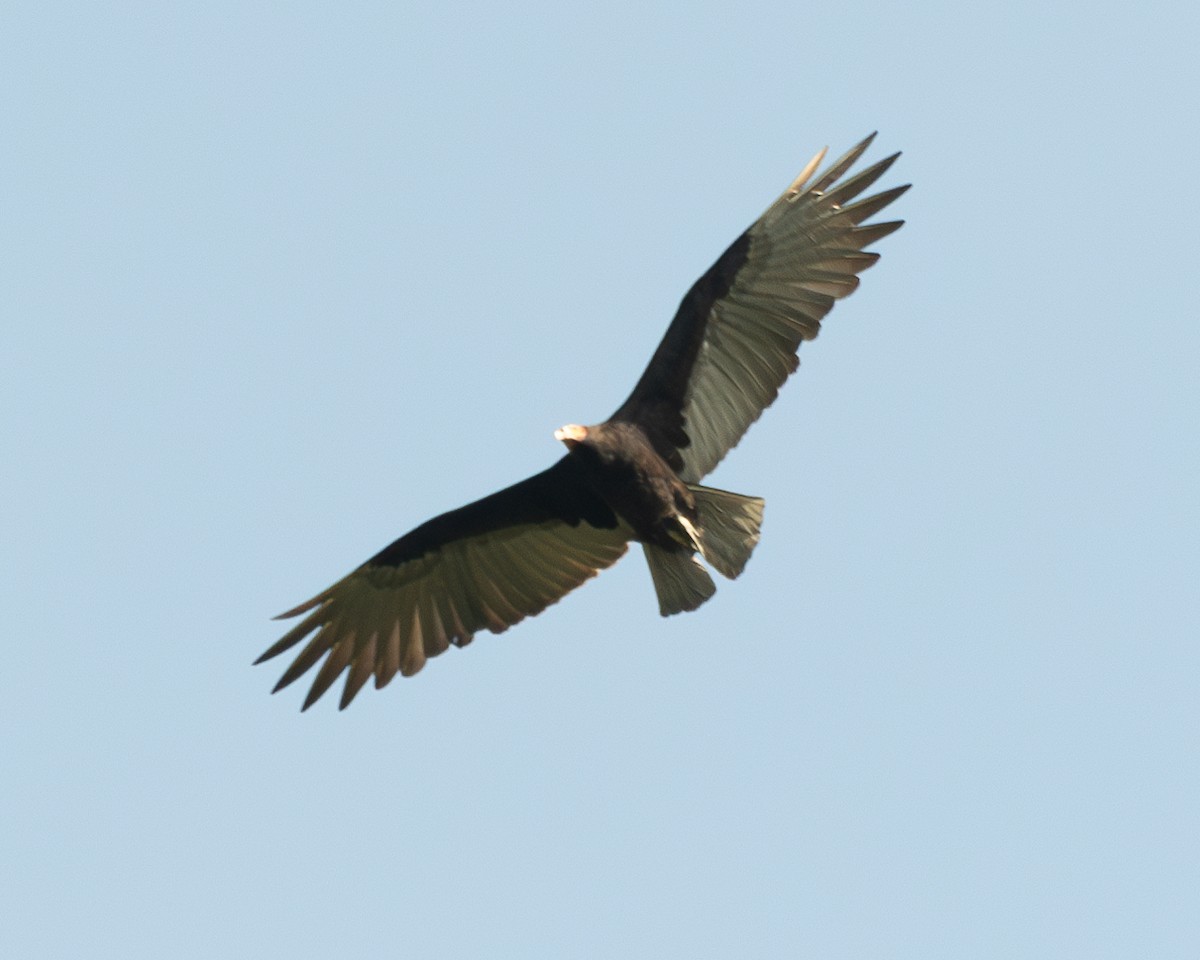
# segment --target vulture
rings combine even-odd
[[[860,274],[880,257],[866,248],[898,229],[904,221],[867,222],[909,189],[906,184],[857,199],[893,166],[897,153],[846,176],[874,139],[874,133],[822,171],[823,149],[757,221],[741,234],[687,292],[648,366],[624,403],[606,421],[593,425],[568,424],[553,432],[567,452],[548,469],[465,506],[428,520],[386,547],[332,586],[276,619],[304,617],[255,662],[260,663],[304,644],[273,690],[280,691],[322,662],[301,708],[306,710],[346,672],[339,708],[346,708],[370,678],[381,689],[397,675],[410,676],[451,645],[466,646],[480,629],[498,633],[548,607],[618,560],[635,541],[644,551],[662,616],[696,609],[716,592],[707,565],[728,579],[740,575],[759,539],[764,500],[700,485],[772,401],[797,365],[800,342],[815,338],[834,302],[857,289]]]

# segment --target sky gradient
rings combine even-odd
[[[10,4],[0,20],[1,197],[1,588],[9,656],[0,684],[7,786],[0,793],[0,954],[19,958],[410,957],[1193,958],[1200,954],[1197,569],[1200,558],[1196,257],[1200,18],[1193,4],[1100,5],[1077,17],[1033,5],[730,5],[240,4]],[[777,402],[710,479],[714,485],[767,498],[763,539],[744,576],[694,614],[660,620],[645,564],[636,553],[541,616],[432,661],[419,677],[364,691],[343,715],[331,696],[301,716],[302,685],[271,698],[278,667],[249,665],[281,632],[268,618],[312,595],[418,522],[539,470],[559,455],[554,427],[606,418],[629,393],[685,290],[823,144],[839,153],[874,128],[882,131],[866,161],[906,151],[881,186],[915,184],[891,210],[908,220],[854,296],[838,304]]]

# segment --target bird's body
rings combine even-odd
[[[863,248],[897,229],[903,221],[862,224],[908,189],[902,186],[851,203],[889,168],[898,153],[845,180],[840,179],[870,144],[873,134],[810,182],[825,153],[821,151],[787,190],[690,288],[649,365],[625,403],[605,422],[585,427],[570,423],[554,433],[568,448],[567,454],[543,472],[414,528],[320,595],[281,616],[307,616],[259,658],[259,663],[308,640],[274,689],[288,685],[324,658],[303,707],[311,705],[348,669],[341,705],[344,709],[372,675],[380,688],[398,673],[410,676],[451,645],[465,646],[480,628],[498,632],[540,611],[621,557],[631,541],[642,544],[663,616],[697,608],[716,588],[701,559],[728,578],[739,576],[759,538],[763,500],[699,485],[772,400],[797,365],[800,342],[815,337],[833,302],[856,289],[859,274],[879,258]]]
[[[585,427],[585,438],[574,442],[567,456],[577,462],[587,484],[632,530],[637,541],[670,549],[679,542],[677,517],[682,517],[693,524],[697,522],[695,498],[676,472],[654,448],[641,428],[633,424],[614,422]]]

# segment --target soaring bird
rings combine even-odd
[[[741,573],[759,539],[764,500],[699,485],[775,398],[786,378],[797,369],[799,344],[815,337],[834,302],[857,289],[860,274],[880,257],[864,249],[901,227],[903,221],[865,222],[909,189],[906,184],[856,200],[893,165],[898,152],[843,180],[873,140],[874,133],[818,174],[826,152],[820,151],[780,197],[732,244],[687,292],[655,353],[630,395],[608,420],[594,425],[567,424],[553,434],[568,450],[553,466],[514,485],[427,521],[390,544],[337,583],[276,619],[307,615],[255,662],[262,663],[308,640],[274,688],[283,689],[325,658],[303,703],[306,710],[348,669],[339,707],[344,709],[372,676],[380,689],[397,675],[410,676],[451,645],[465,646],[481,628],[498,633],[549,606],[621,557],[632,540],[642,545],[663,616],[696,609],[716,590],[704,562],[730,580]]]

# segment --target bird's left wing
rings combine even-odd
[[[279,618],[308,615],[257,660],[257,664],[283,653],[312,635],[275,687],[275,692],[295,681],[325,657],[302,707],[306,710],[349,668],[339,707],[345,708],[372,675],[380,689],[397,675],[411,676],[450,645],[465,646],[479,629],[499,632],[541,611],[623,556],[631,533],[581,481],[569,456],[553,467],[483,499],[430,520],[398,540],[330,588]]]
[[[775,398],[780,387],[798,365],[797,351],[801,342],[818,336],[820,322],[838,299],[857,289],[858,274],[875,263],[879,255],[864,248],[899,228],[903,221],[864,223],[907,190],[901,186],[855,201],[856,197],[883,175],[900,154],[890,156],[848,179],[840,180],[873,141],[874,133],[809,182],[825,156],[822,150],[783,194],[690,289],[634,391],[611,420],[637,423],[685,481],[697,482],[710,472]]]

